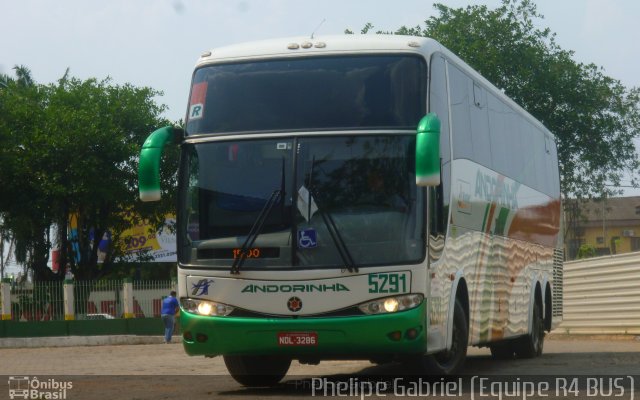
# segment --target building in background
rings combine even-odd
[[[640,196],[619,197],[582,201],[568,201],[565,208],[566,234],[566,252],[568,261],[577,258],[580,252],[580,248],[587,249],[592,248],[594,255],[598,256],[640,251]]]

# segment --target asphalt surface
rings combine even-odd
[[[305,398],[312,397],[347,398],[395,398],[412,397],[476,399],[485,398],[517,399],[578,398],[604,398],[627,399],[632,393],[640,397],[640,339],[633,337],[572,337],[552,335],[545,341],[545,352],[542,357],[526,360],[493,360],[487,349],[470,348],[461,380],[450,384],[458,390],[449,393],[443,392],[446,384],[437,378],[407,377],[399,364],[374,365],[366,361],[327,361],[315,366],[304,365],[294,362],[283,382],[275,388],[249,389],[237,384],[228,374],[222,358],[188,357],[180,344],[149,344],[60,347],[0,348],[0,375],[7,377],[0,382],[0,399],[9,397],[9,384],[16,385],[16,377],[35,379],[43,383],[50,396],[57,390],[59,398],[74,399],[164,399],[172,398],[207,399]],[[481,376],[488,376],[498,380],[515,380],[514,390],[521,388],[519,395],[510,397],[496,392],[491,397],[489,387],[483,393]],[[555,392],[556,387],[525,395],[524,390],[528,381],[549,381],[556,386],[565,384],[564,391]],[[610,393],[593,387],[591,393],[585,384],[598,385],[611,378],[619,380],[609,382],[613,388]],[[376,387],[369,385],[369,381],[376,382],[380,390],[385,383],[385,390],[376,392]],[[340,391],[340,381],[345,384],[346,391]],[[65,385],[72,385],[65,390],[56,389]],[[434,395],[434,385],[441,390]],[[432,391],[426,397],[425,387]],[[410,390],[421,387],[423,392]],[[582,382],[571,381],[576,377]],[[495,386],[499,392],[502,386]]]

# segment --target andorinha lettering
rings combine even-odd
[[[299,292],[303,293],[322,292],[335,292],[350,291],[350,289],[343,284],[339,283],[333,284],[270,284],[262,285],[250,284],[244,287],[241,292],[244,293],[294,293]]]
[[[517,193],[521,185],[519,182],[505,183],[504,177],[500,178],[486,174],[478,170],[476,178],[475,196],[490,202],[494,202],[501,206],[516,210],[518,207]]]

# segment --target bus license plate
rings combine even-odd
[[[278,346],[318,346],[318,336],[316,332],[278,332]]]

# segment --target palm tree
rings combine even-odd
[[[15,70],[16,78],[16,83],[21,86],[33,86],[36,82],[33,80],[31,70],[27,67],[23,65],[16,65],[13,69]]]

